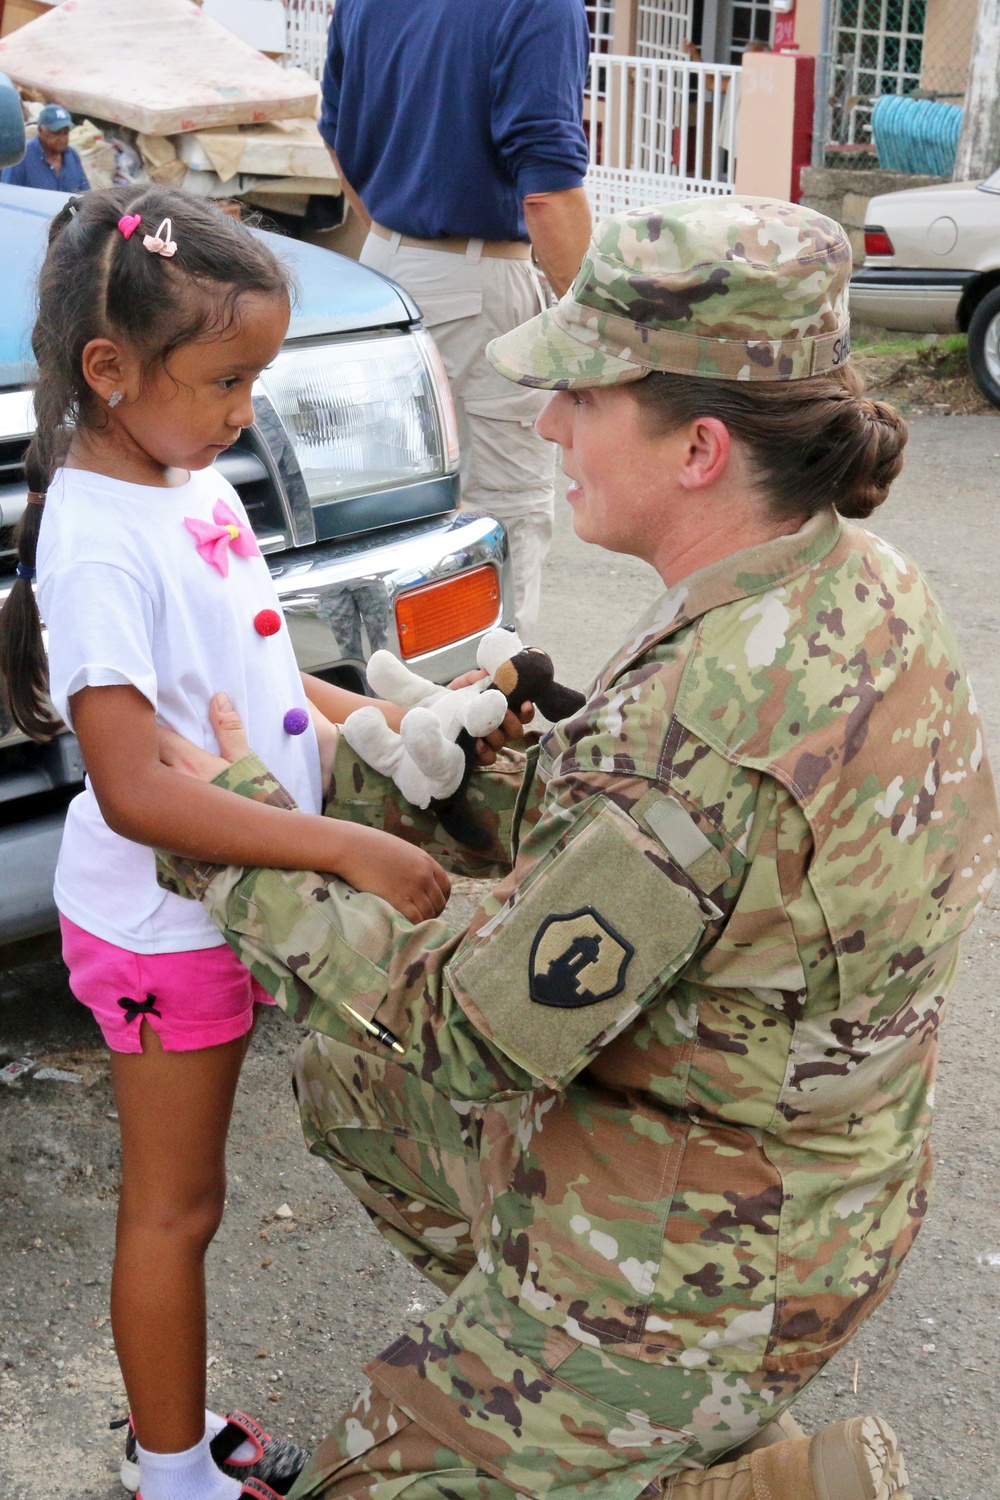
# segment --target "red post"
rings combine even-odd
[[[816,59],[812,56],[795,54],[795,86],[792,143],[792,170],[791,201],[800,202],[801,180],[801,171],[811,163],[814,112],[815,74]]]

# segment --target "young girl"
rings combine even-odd
[[[272,583],[240,500],[211,464],[253,420],[252,383],[281,347],[289,321],[289,275],[260,238],[217,208],[153,186],[93,192],[68,204],[52,223],[33,338],[39,372],[35,398],[37,430],[26,459],[30,501],[18,537],[18,577],[0,622],[0,663],[13,716],[26,733],[43,740],[60,727],[46,700],[45,656],[31,582],[37,568],[39,606],[49,631],[50,702],[78,735],[89,777],[70,807],[55,880],[72,991],[93,1010],[108,1043],[122,1138],[122,1179],[111,1302],[114,1337],[133,1417],[143,1500],[235,1500],[243,1486],[214,1465],[206,1432],[204,1255],[222,1217],[225,1135],[256,1002],[267,1001],[199,907],[158,888],[151,845],[226,864],[325,869],[385,898],[414,920],[438,914],[448,893],[445,873],[424,853],[385,834],[320,817],[320,763],[306,699],[335,720],[364,700],[298,673]],[[158,723],[214,750],[208,708],[220,688],[240,713],[254,745],[304,809],[295,813],[247,801],[160,765]]]

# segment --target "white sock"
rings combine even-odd
[[[210,1441],[221,1431],[227,1426],[227,1418],[215,1412],[210,1409],[206,1409],[205,1415],[206,1421],[206,1428]]]
[[[209,1409],[206,1409],[206,1428],[210,1442],[228,1425],[227,1419]],[[230,1456],[230,1461],[241,1462],[249,1462],[253,1457],[256,1451],[255,1444],[245,1438]]]
[[[196,1445],[182,1452],[165,1454],[149,1452],[137,1443],[137,1452],[140,1474],[140,1492],[143,1500],[238,1500],[242,1485],[220,1472],[212,1459],[209,1446],[210,1438],[207,1431]]]

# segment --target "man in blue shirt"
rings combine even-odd
[[[370,229],[361,259],[403,285],[419,304],[441,352],[455,399],[459,426],[463,504],[498,516],[507,529],[515,575],[517,627],[523,641],[535,641],[541,570],[552,536],[554,452],[533,430],[545,396],[502,380],[484,359],[485,344],[540,311],[545,296],[531,252],[557,296],[571,285],[590,237],[590,213],[582,184],[589,156],[581,119],[590,43],[582,0],[338,0],[331,23],[320,126],[354,211]]]
[[[38,135],[28,143],[24,156],[20,162],[3,170],[2,180],[5,184],[73,193],[87,191],[90,186],[79,155],[69,144],[69,133],[72,122],[69,112],[59,104],[47,104],[38,115]]]

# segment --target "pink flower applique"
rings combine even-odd
[[[220,498],[213,508],[213,524],[194,518],[184,518],[184,524],[195,537],[198,553],[224,577],[228,577],[230,548],[240,556],[260,556],[258,544],[250,527],[241,522],[227,504]]]

